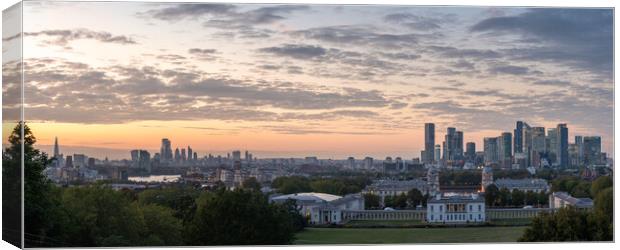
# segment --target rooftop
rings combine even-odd
[[[327,202],[329,202],[343,198],[340,196],[322,193],[318,193],[310,192],[308,193],[299,193],[284,195],[276,196],[272,198],[271,199],[271,200],[276,201],[284,201],[290,199],[301,201]]]
[[[571,205],[580,208],[589,208],[593,206],[593,200],[589,198],[577,198],[572,196],[565,192],[554,192],[553,195],[555,197],[562,200]]]
[[[447,196],[439,195],[431,198],[428,202],[429,203],[448,203],[469,202],[485,202],[484,197],[480,195],[476,194],[471,194],[469,195],[457,195]]]

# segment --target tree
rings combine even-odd
[[[19,207],[15,204],[21,204],[21,199],[19,195],[21,192],[21,185],[19,181],[21,178],[21,173],[22,141],[23,145],[24,185],[24,231],[28,236],[25,241],[25,247],[33,247],[47,245],[51,240],[49,237],[50,230],[56,226],[49,218],[53,216],[53,212],[57,211],[54,207],[59,205],[51,194],[52,186],[51,182],[47,179],[43,173],[44,169],[52,162],[46,154],[33,147],[36,142],[36,138],[29,127],[24,122],[19,122],[10,135],[8,139],[9,145],[3,153],[3,185],[5,197],[3,201],[3,218],[7,219],[5,226],[10,230],[15,230],[14,225],[21,225],[20,217],[21,212],[14,210]]]
[[[183,245],[182,235],[183,227],[181,220],[180,220],[174,216],[175,212],[170,208],[153,204],[139,206],[140,212],[145,223],[146,231],[143,245],[148,246],[174,246]]]
[[[411,189],[407,194],[407,201],[410,206],[411,207],[415,208],[418,205],[422,205],[424,198],[423,194],[418,189],[414,188],[415,189]]]
[[[380,208],[381,204],[381,198],[377,195],[375,195],[371,193],[367,193],[362,197],[364,197],[364,201],[365,209],[375,209]]]
[[[261,187],[260,183],[259,183],[255,177],[252,177],[245,179],[242,184],[242,187],[248,189],[254,190],[256,191],[260,191]]]
[[[407,195],[404,193],[399,194],[401,195],[395,195],[393,199],[394,207],[394,208],[398,208],[403,209],[407,207],[407,203],[408,199]]]
[[[605,217],[610,223],[613,222],[613,187],[609,187],[605,189],[597,192],[599,194],[595,197],[594,202],[594,212],[599,214],[600,215]]]
[[[86,187],[74,187],[65,189],[62,196],[62,202],[65,213],[68,218],[68,221],[65,226],[66,236],[65,240],[75,246],[95,247],[96,246],[138,246],[144,243],[148,230],[139,209],[136,205],[132,204],[128,197],[103,185],[95,185]]]
[[[591,240],[591,235],[588,228],[588,213],[569,207],[565,208],[562,208],[556,212],[550,213],[543,213],[534,218],[530,227],[525,230],[524,234],[520,237],[518,241],[535,242],[562,241],[576,241]]]
[[[514,206],[522,206],[525,202],[525,196],[526,196],[524,192],[517,189],[516,189],[512,191],[510,195],[511,195],[511,199],[513,207]]]
[[[609,176],[601,176],[594,180],[591,186],[591,192],[592,197],[596,197],[600,191],[610,187],[613,187],[613,179]]]
[[[293,218],[287,208],[281,205],[269,203],[266,197],[259,192],[241,189],[233,191],[220,190],[214,193],[203,193],[197,200],[197,210],[189,229],[189,245],[240,245],[289,244],[293,241],[295,231]]]
[[[485,195],[485,201],[486,205],[491,207],[496,206],[499,196],[499,190],[496,185],[492,184],[485,188],[485,192],[484,197]]]
[[[498,202],[500,206],[508,206],[512,204],[512,199],[510,190],[509,190],[506,188],[502,188],[499,192],[498,199],[499,197],[499,202]]]

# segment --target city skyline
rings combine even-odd
[[[211,155],[215,157],[220,156],[225,156],[234,151],[251,151],[252,153],[259,152],[253,157],[264,158],[293,158],[316,157],[320,159],[325,159],[344,160],[350,157],[360,160],[366,157],[371,157],[377,160],[385,159],[387,157],[403,157],[403,160],[417,159],[423,163],[432,163],[438,157],[444,160],[453,160],[456,154],[460,157],[467,157],[469,149],[464,146],[473,146],[474,152],[486,152],[487,139],[498,139],[495,143],[508,146],[498,148],[498,150],[502,150],[505,158],[499,155],[500,159],[495,159],[502,161],[504,158],[508,162],[512,163],[512,158],[518,153],[523,153],[523,144],[518,148],[515,134],[511,132],[499,132],[499,137],[484,137],[482,143],[463,140],[464,131],[458,131],[457,128],[451,127],[446,128],[445,139],[449,138],[450,131],[455,135],[460,135],[454,145],[450,145],[446,146],[445,141],[436,141],[435,136],[436,132],[434,123],[425,123],[425,128],[424,133],[427,134],[427,129],[432,128],[431,137],[425,136],[421,152],[416,156],[414,152],[400,151],[404,154],[398,154],[372,155],[360,153],[349,154],[329,153],[322,151],[309,152],[291,151],[272,152],[242,148],[233,148],[225,150],[215,151],[204,150],[197,156],[201,158]],[[154,149],[142,147],[138,147],[130,149],[109,149],[95,148],[75,146],[69,146],[69,155],[74,154],[85,154],[99,159],[108,158],[111,160],[121,160],[128,159],[127,155],[129,151],[145,150],[154,155],[164,153],[164,144],[169,152],[169,159],[176,158],[180,152],[175,152],[180,149],[183,153],[187,147],[188,152],[192,152],[192,145],[175,145],[173,141],[168,138],[161,138],[160,149]],[[543,133],[541,136],[548,139],[551,133],[555,133],[556,128],[548,128],[547,133],[544,127],[536,126],[530,126],[525,122],[516,120],[515,133],[520,126],[523,131],[523,123],[532,132],[541,127]],[[576,135],[566,137],[566,151],[571,144],[582,143],[584,138],[598,137],[602,141],[604,141],[600,135]],[[54,137],[55,145],[39,145],[36,146],[51,156],[56,155],[60,151],[58,147],[58,138]],[[435,142],[432,147],[433,151],[440,149],[441,154],[432,156],[431,160],[424,160],[424,152],[429,145],[427,139]],[[609,154],[606,156],[613,159],[613,152],[607,152],[603,150],[602,152]],[[449,149],[451,147],[457,147],[459,151],[454,152]],[[558,128],[561,126],[567,128],[567,124],[557,124]],[[537,146],[530,146],[534,150],[540,152]],[[193,153],[199,153],[201,150],[193,149]],[[499,142],[507,137],[507,142]],[[457,144],[461,144],[462,148],[458,148]],[[412,152],[415,156],[409,156]],[[440,143],[444,143],[443,147]]]
[[[521,120],[548,128],[567,122],[571,140],[576,135],[600,135],[603,139],[603,152],[613,152],[613,96],[611,10],[607,9],[544,9],[477,7],[355,6],[313,5],[203,4],[193,5],[130,3],[52,3],[26,2],[23,14],[36,13],[38,18],[24,24],[26,100],[25,114],[41,145],[52,145],[56,135],[63,145],[128,150],[139,148],[157,152],[161,138],[167,137],[185,146],[190,145],[198,152],[223,152],[236,149],[246,149],[256,152],[279,152],[328,158],[401,156],[408,159],[419,156],[424,147],[424,123],[431,120],[436,126],[436,144],[441,144],[448,126],[464,132],[463,141],[483,146],[483,138],[514,131],[514,121]]]

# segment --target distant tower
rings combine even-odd
[[[56,167],[60,167],[63,159],[61,159],[62,157],[60,154],[59,150],[58,139],[59,138],[55,137],[54,150],[53,154],[54,160],[53,165]]]
[[[493,175],[492,168],[489,166],[485,166],[487,167],[484,167],[482,172],[481,189],[482,192],[485,192],[486,188],[487,187],[492,184],[493,184]]]
[[[427,175],[427,181],[428,195],[433,196],[440,192],[439,177],[439,170],[433,166],[431,165],[428,170]]]
[[[58,139],[59,138],[55,137],[54,150],[54,157],[58,158],[57,157],[59,156],[59,150]]]

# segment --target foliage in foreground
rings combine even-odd
[[[235,191],[219,190],[211,192],[180,188],[166,188],[159,190],[148,190],[137,192],[127,190],[117,191],[110,189],[104,182],[87,186],[65,188],[55,187],[43,174],[43,169],[52,162],[46,155],[34,148],[35,138],[31,130],[24,123],[25,221],[25,247],[94,247],[149,246],[270,244],[290,244],[294,239],[294,234],[305,226],[305,219],[298,214],[294,202],[289,202],[282,204],[271,204],[266,197],[253,186]],[[3,153],[3,175],[10,176],[20,173],[21,128],[19,123],[9,138],[10,145]],[[14,211],[7,209],[6,199],[12,197],[3,195],[3,214],[6,222],[14,222],[20,218]],[[14,190],[18,185],[4,178],[3,183],[4,191]]]

